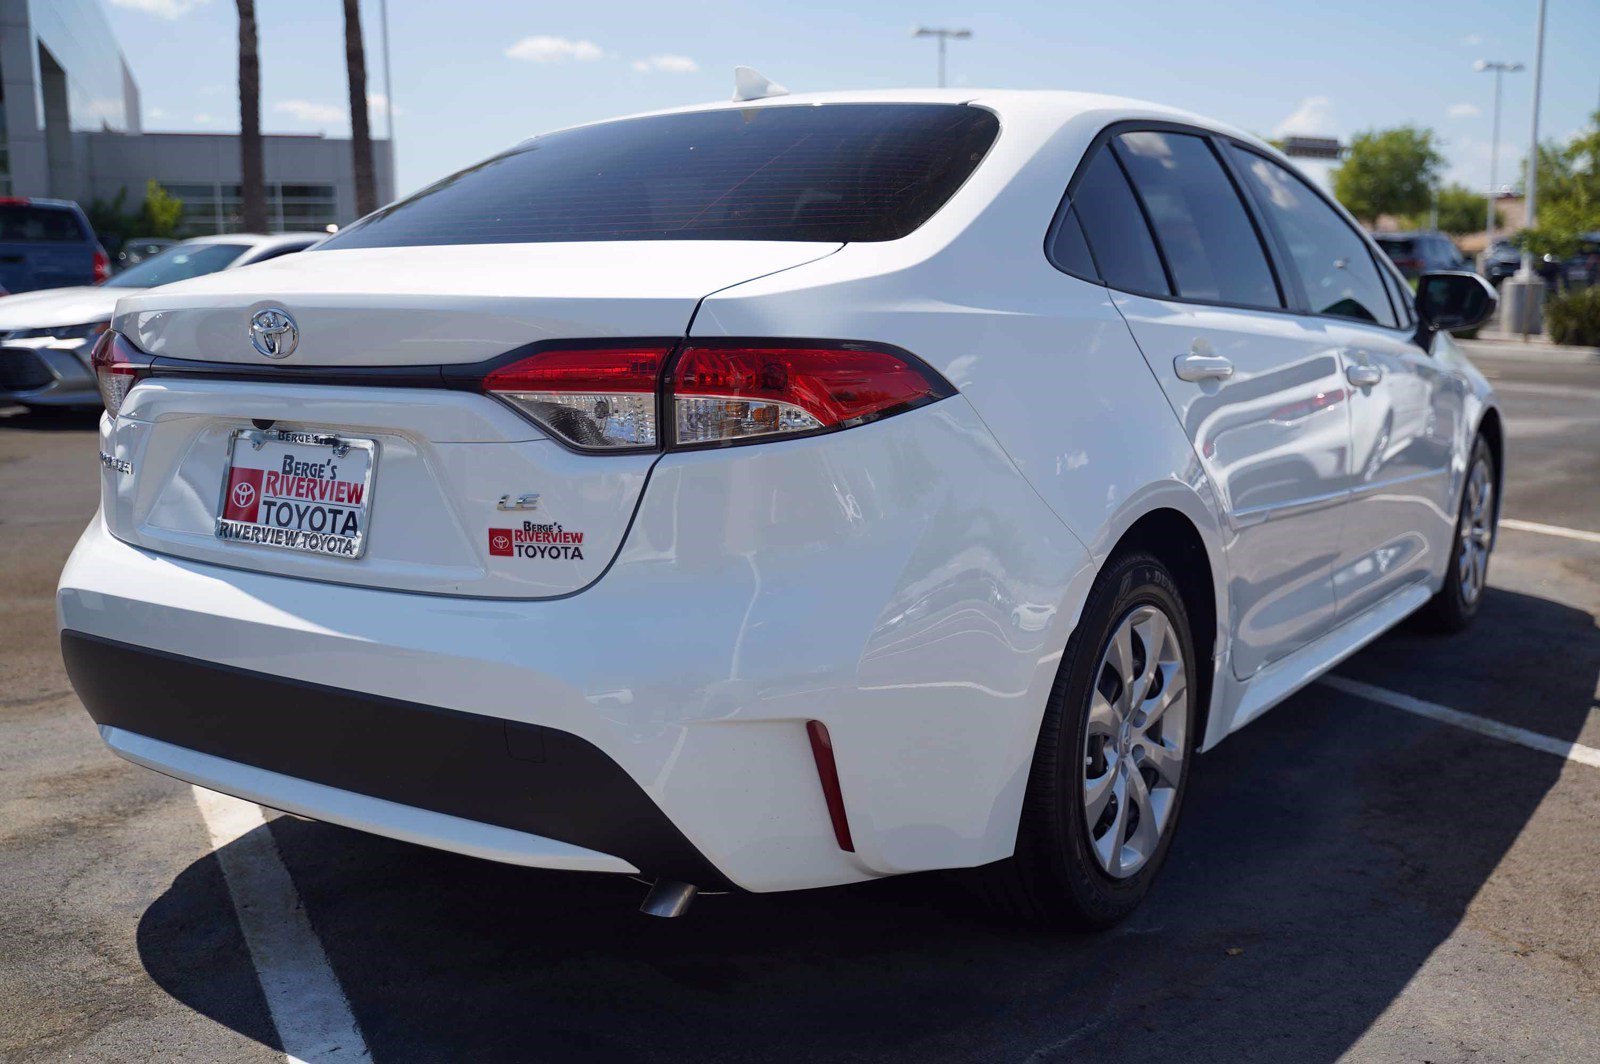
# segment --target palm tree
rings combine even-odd
[[[254,0],[236,0],[239,22],[239,66],[238,79],[240,110],[241,194],[242,224],[244,231],[264,232],[268,229],[264,176],[263,145],[260,122],[260,92],[258,42]]]
[[[344,0],[345,36],[351,120],[353,162],[357,215],[364,216],[377,208],[374,175],[373,149],[370,132],[366,85],[367,80],[364,48],[360,17],[359,0]]]

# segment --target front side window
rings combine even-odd
[[[1364,240],[1335,210],[1295,174],[1267,158],[1250,151],[1233,148],[1236,157],[1261,206],[1275,224],[1298,271],[1313,313],[1393,327],[1397,324],[1389,298]]]
[[[1138,130],[1115,138],[1115,148],[1142,200],[1180,297],[1201,301],[1278,308],[1283,304],[1263,247],[1236,190],[1207,141],[1195,135]]]
[[[998,119],[990,110],[959,104],[828,104],[815,106],[783,105],[701,111],[613,121],[547,134],[432,185],[342,231],[317,249],[564,241],[677,240],[881,241],[897,239],[915,230],[947,201],[976,168],[998,134]]]
[[[1401,326],[1408,327],[1413,323],[1412,304],[1409,287],[1403,282],[1392,267],[1387,268],[1380,263],[1380,271],[1396,311]]]

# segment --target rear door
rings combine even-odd
[[[1237,187],[1208,135],[1164,126],[1157,128],[1116,127],[1080,171],[1070,196],[1095,262],[1218,493],[1232,534],[1228,549],[1234,630],[1233,669],[1243,678],[1329,629],[1336,614],[1332,576],[1341,516],[1338,507],[1350,443],[1346,394],[1335,340],[1322,328],[1286,311],[1287,298]]]

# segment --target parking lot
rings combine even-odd
[[[278,814],[237,838],[218,837],[189,786],[122,762],[105,750],[66,681],[55,638],[52,597],[58,572],[97,500],[94,419],[0,410],[0,632],[0,1058],[279,1060],[320,1017],[274,1012],[257,971],[294,973],[300,958],[264,954],[259,929],[284,914],[238,911],[228,881],[281,854],[290,908],[325,954],[359,1036],[318,1059],[431,1060],[1333,1060],[1600,1060],[1600,762],[1589,756],[1600,744],[1600,359],[1501,350],[1477,359],[1502,392],[1510,443],[1504,518],[1482,616],[1463,637],[1394,632],[1336,670],[1364,687],[1314,685],[1199,760],[1172,857],[1150,900],[1125,926],[1096,937],[1027,933],[981,918],[955,881],[934,875],[783,896],[702,896],[685,919],[661,922],[636,914],[644,888],[626,878],[538,872],[453,856]],[[1553,752],[1492,734],[1501,724],[1559,741]],[[1452,724],[1420,714],[1408,698],[1472,715]]]

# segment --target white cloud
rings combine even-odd
[[[374,117],[381,117],[388,112],[388,104],[387,97],[381,93],[369,93],[367,99],[370,114]],[[396,107],[393,113],[397,116],[403,115],[407,112],[402,108]]]
[[[160,119],[166,117],[166,111],[160,108],[153,107],[146,110],[146,117],[153,119]]]
[[[112,5],[149,14],[169,20],[175,20],[210,2],[210,0],[110,0]]]
[[[204,125],[212,124],[215,121],[211,115],[204,113],[200,113],[193,116],[193,122],[197,124]]]
[[[642,72],[661,72],[675,74],[689,74],[697,72],[700,68],[691,57],[674,54],[657,54],[644,59],[634,61],[632,65],[635,70]]]
[[[604,55],[603,49],[590,40],[576,40],[555,36],[529,36],[518,41],[506,49],[504,53],[508,58],[540,63],[575,61],[585,62],[600,60]]]
[[[1484,39],[1481,35],[1475,34],[1470,34],[1460,38],[1459,43],[1464,47],[1475,47],[1481,45]]]
[[[325,125],[348,125],[348,113],[344,107],[300,99],[291,99],[276,103],[272,108],[275,113],[288,114],[298,121],[310,124]]]
[[[1466,102],[1459,102],[1451,105],[1447,108],[1447,114],[1450,118],[1459,119],[1464,119],[1477,117],[1482,113],[1476,105]]]
[[[1324,96],[1313,96],[1302,99],[1294,110],[1274,128],[1274,136],[1280,137],[1293,134],[1319,136],[1333,135],[1335,131],[1333,106],[1330,99]]]

